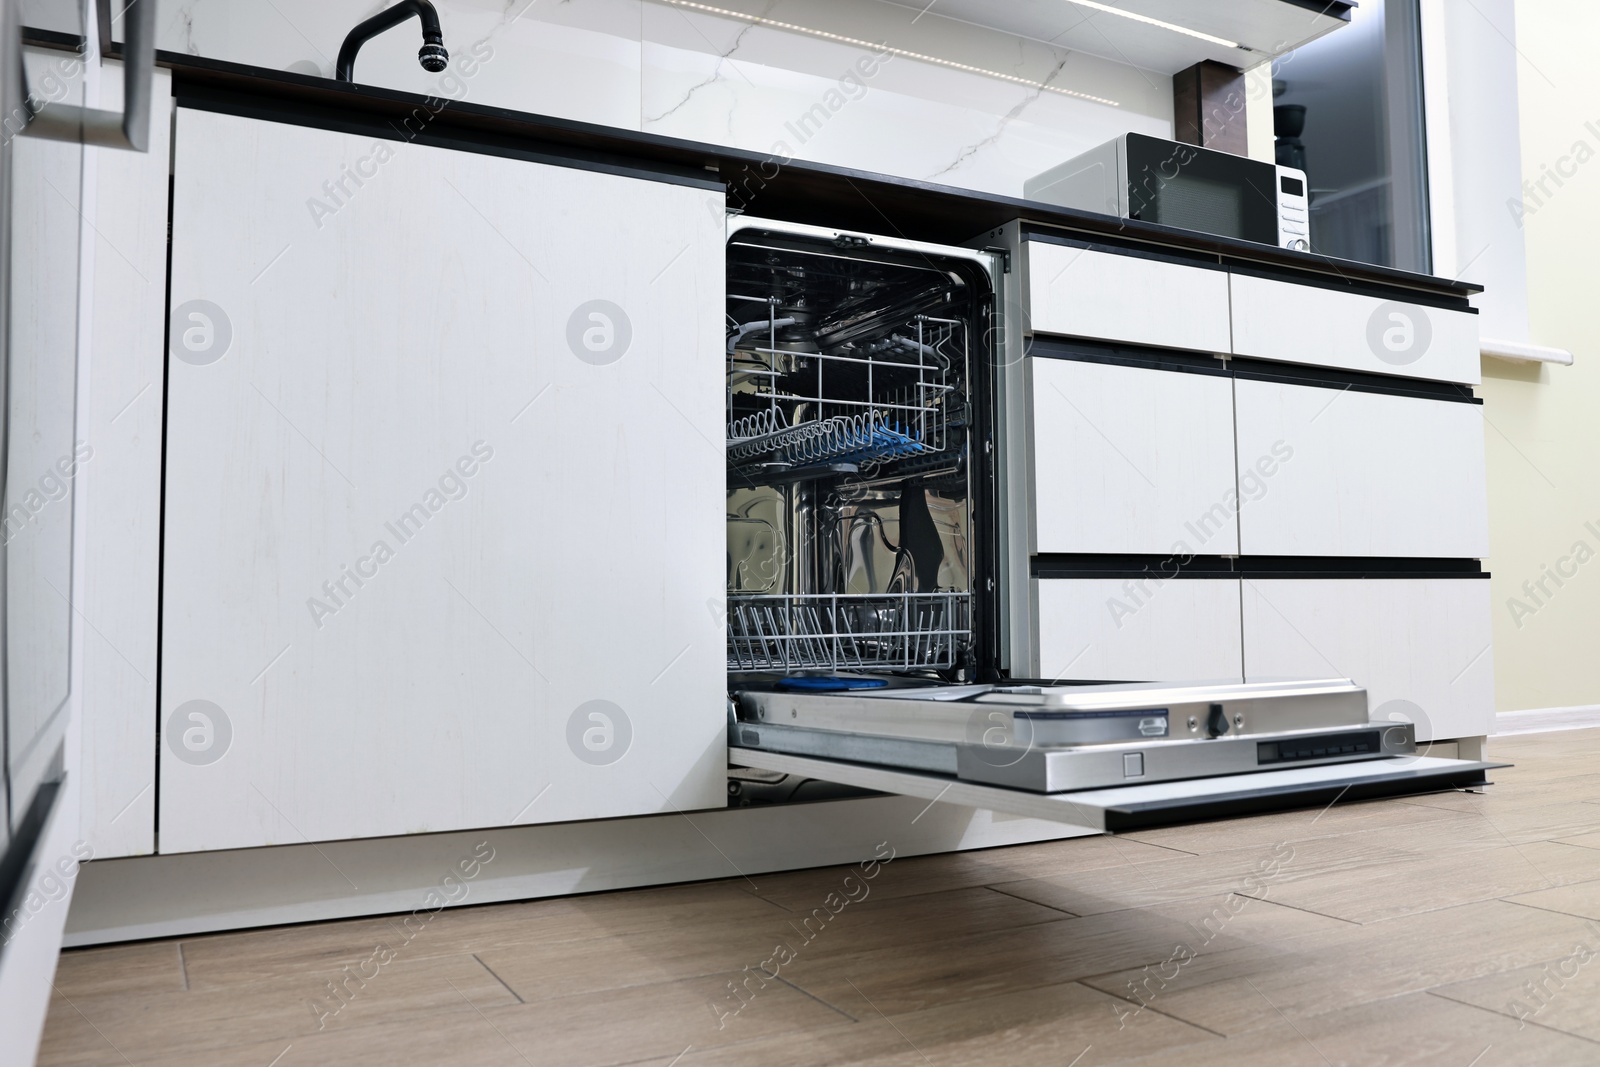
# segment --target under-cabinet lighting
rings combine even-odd
[[[1192,29],[1094,0],[1066,0],[1071,3],[1100,12],[1116,15],[1132,20],[1164,29],[1231,49],[1240,49],[1245,47],[1238,42],[1232,41]]]
[[[804,34],[818,38],[870,49],[882,54],[887,54],[959,70],[1026,86],[1032,89],[1055,93],[1114,107],[1121,106],[1117,101],[1069,89],[1045,84],[1029,79],[862,39],[837,34],[769,18],[688,0],[660,0],[670,5],[704,12],[746,22]]]

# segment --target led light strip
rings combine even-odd
[[[1104,13],[1112,14],[1188,36],[1227,48],[1240,49],[1246,47],[1239,43],[1120,8],[1093,0],[1066,0],[1070,3]]]
[[[1115,107],[1121,107],[1117,101],[1064,88],[1042,84],[1028,79],[861,39],[845,36],[768,18],[688,0],[660,0],[670,5],[704,12],[746,22],[799,33],[818,38],[870,49],[883,53],[1006,81],[1036,89]]]

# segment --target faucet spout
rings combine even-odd
[[[424,43],[418,54],[419,63],[427,71],[436,73],[444,70],[448,63],[448,53],[443,44],[442,33],[437,13],[430,0],[402,0],[355,26],[344,40],[337,59],[336,80],[347,82],[353,82],[353,65],[358,52],[368,40],[415,15],[421,22]]]

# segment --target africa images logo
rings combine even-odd
[[[1368,320],[1367,337],[1369,348],[1381,361],[1394,366],[1407,366],[1420,360],[1428,351],[1432,338],[1431,321],[1423,309],[1414,305],[1394,302],[1385,302],[1375,308]]]
[[[616,362],[626,354],[632,339],[632,326],[629,317],[619,305],[605,299],[596,299],[579,306],[570,315],[565,331],[569,348],[580,360],[593,365],[601,366]]]
[[[205,766],[216,762],[224,756],[231,745],[232,735],[231,721],[223,709],[211,701],[196,699],[181,704],[172,712],[166,723],[165,736],[169,750],[180,761],[193,766]]]
[[[580,761],[593,766],[606,766],[621,760],[631,746],[632,734],[631,721],[623,709],[612,701],[597,699],[580,704],[570,715],[566,727],[566,737],[569,749]]]

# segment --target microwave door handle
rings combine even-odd
[[[124,74],[124,104],[122,112],[60,104],[45,104],[37,111],[29,111],[23,134],[49,139],[144,152],[148,150],[150,117],[153,85],[156,0],[130,0],[126,12],[126,39],[123,50]]]

